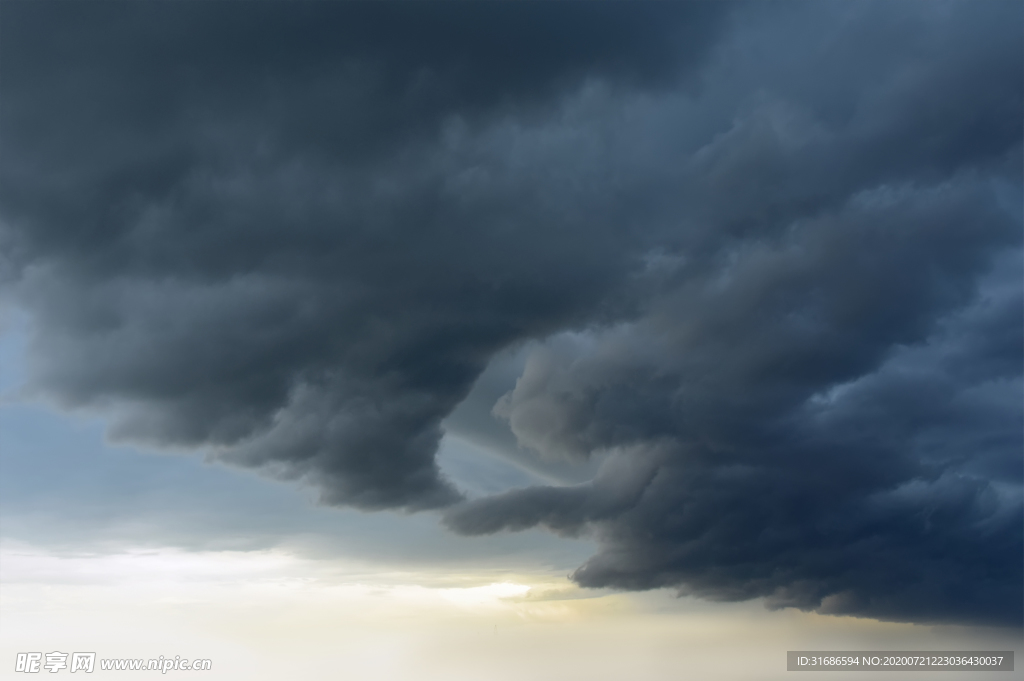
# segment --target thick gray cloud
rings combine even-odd
[[[1021,227],[1022,9],[1017,3],[513,3],[160,3],[4,3],[0,32],[0,209],[6,294],[31,313],[35,330],[29,391],[67,407],[100,410],[111,418],[111,437],[169,447],[204,449],[217,458],[315,485],[325,503],[370,508],[447,508],[448,526],[470,535],[542,525],[562,534],[594,534],[604,548],[574,575],[585,586],[673,587],[715,599],[767,598],[770,604],[899,620],[1021,623]],[[468,502],[441,473],[434,457],[444,421],[472,437],[491,406],[539,470],[598,469],[589,483],[524,489]],[[513,390],[496,401],[491,379],[515,347],[534,347]]]
[[[593,194],[612,171],[579,165],[607,155],[586,139],[546,139],[545,129],[521,131],[515,119],[483,134],[479,128],[508,110],[540,117],[559,87],[575,88],[593,73],[625,87],[651,85],[688,72],[687,63],[704,50],[724,16],[720,9],[611,5],[419,3],[159,3],[12,3],[3,9],[3,198],[8,276],[37,318],[35,389],[71,406],[115,406],[113,437],[181,446],[213,446],[226,458],[318,484],[326,501],[368,507],[439,507],[458,498],[433,461],[442,420],[464,396],[492,353],[518,338],[541,335],[594,310],[629,267],[610,247],[632,243],[622,225],[625,208]],[[584,232],[596,240],[589,256],[576,246]],[[558,176],[536,176],[547,155]],[[545,233],[543,245],[524,236]]]
[[[469,535],[541,525],[569,535],[591,530],[602,540],[603,550],[573,575],[580,584],[635,589],[676,586],[686,593],[731,600],[762,596],[774,605],[900,620],[1019,623],[1021,579],[1021,390],[1022,304],[1018,250],[985,280],[973,303],[942,317],[919,343],[893,344],[865,370],[847,348],[865,341],[835,334],[835,327],[815,321],[812,301],[822,293],[810,287],[783,296],[777,287],[789,288],[788,253],[750,255],[752,261],[778,256],[783,263],[743,262],[727,286],[695,294],[707,298],[667,318],[659,315],[588,338],[565,339],[533,355],[515,388],[498,406],[522,442],[550,456],[602,456],[605,465],[593,483],[563,487],[531,488],[462,504],[447,515],[450,526]],[[724,310],[736,311],[748,334],[715,333],[713,339],[699,336]],[[892,315],[877,294],[858,317],[866,329],[876,328],[871,317]],[[748,310],[724,302],[747,286],[758,291]],[[794,310],[755,310],[773,297],[788,301]],[[879,263],[848,250],[884,282]]]

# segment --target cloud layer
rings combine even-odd
[[[1022,623],[1022,355],[1021,228],[1022,10],[1015,3],[835,3],[730,5],[723,3],[262,3],[61,4],[5,2],[0,30],[0,213],[5,295],[31,313],[35,331],[29,392],[70,408],[99,409],[111,419],[111,437],[167,447],[204,449],[220,459],[314,485],[327,504],[406,509],[445,508],[448,526],[470,535],[542,525],[562,534],[594,534],[603,548],[573,576],[582,585],[643,589],[668,586],[713,599],[766,598],[769,604],[898,620]],[[553,466],[600,465],[595,480],[579,485],[535,487],[467,501],[434,460],[442,425],[499,353],[528,341],[534,348],[514,388],[492,406],[523,448]]]

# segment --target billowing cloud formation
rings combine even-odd
[[[523,106],[533,112],[556,83],[576,88],[592,71],[615,73],[614,83],[657,82],[685,70],[687,56],[701,52],[721,13],[650,5],[638,14],[619,5],[547,5],[376,3],[199,4],[16,4],[4,8],[4,216],[14,276],[39,325],[35,387],[69,405],[116,405],[112,436],[173,445],[213,445],[233,460],[313,480],[329,502],[372,507],[442,505],[458,498],[433,463],[441,419],[461,400],[492,352],[515,340],[556,330],[570,318],[585,319],[629,268],[609,246],[631,242],[622,223],[626,208],[594,194],[618,171],[591,163],[603,155],[566,123],[558,130],[523,125],[501,112]],[[599,242],[588,257],[577,250],[584,235]],[[557,176],[537,175],[548,164]]]
[[[721,3],[311,4],[4,4],[0,50],[0,180],[6,289],[34,318],[32,391],[68,406],[106,410],[114,438],[209,450],[220,458],[317,485],[326,503],[372,508],[447,508],[448,526],[470,535],[542,525],[562,533],[594,533],[604,548],[574,575],[581,584],[641,589],[668,586],[718,600],[765,597],[770,604],[899,620],[1020,624],[1022,596],[1021,223],[1022,11],[1018,3],[728,5]],[[536,487],[465,502],[433,459],[441,426],[497,352],[528,340],[539,342],[514,388],[493,407],[523,447],[550,461],[602,463],[596,479],[583,485]]]

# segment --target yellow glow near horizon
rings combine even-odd
[[[584,678],[606,681],[625,678],[784,679],[786,649],[918,649],[1023,648],[1010,632],[924,627],[818,615],[790,610],[768,612],[758,602],[719,604],[672,597],[668,592],[616,593],[581,590],[561,575],[542,570],[527,572],[420,570],[334,559],[310,559],[283,551],[189,552],[176,549],[142,549],[95,555],[58,555],[24,545],[5,544],[0,550],[2,579],[0,664],[13,663],[16,652],[52,650],[95,651],[101,657],[155,657],[159,655],[213,659],[215,671],[205,678],[254,681],[342,676],[364,680],[509,681]]]

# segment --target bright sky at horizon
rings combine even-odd
[[[708,679],[785,679],[786,650],[958,649],[1024,650],[1019,631],[981,627],[923,626],[766,608],[759,600],[725,604],[678,596],[670,589],[639,593],[581,589],[566,576],[593,552],[593,543],[580,538],[572,550],[540,530],[494,538],[455,538],[430,514],[401,518],[320,507],[287,484],[235,472],[192,455],[138,451],[105,443],[100,419],[64,416],[44,406],[6,404],[0,412],[0,660],[12,661],[18,652],[92,651],[100,658],[212,658],[217,680],[275,681],[282,678],[317,678],[344,663],[346,672],[368,681],[562,679],[571,674],[601,681],[641,674],[652,681],[675,679],[682,673]],[[0,340],[3,393],[9,400],[20,344],[16,330],[7,329]],[[468,485],[487,483],[485,474],[460,480]],[[875,673],[879,681],[904,677]],[[987,679],[984,674],[957,677]]]

